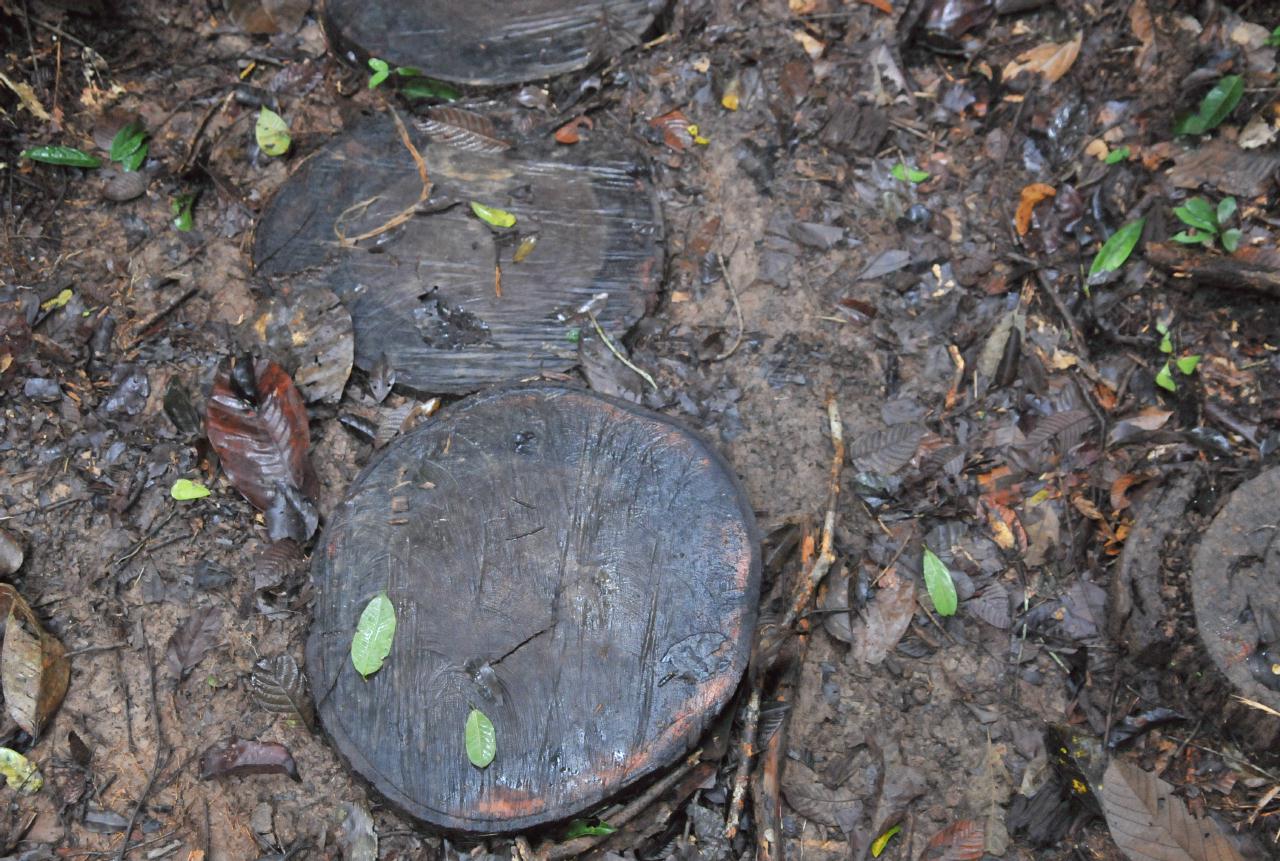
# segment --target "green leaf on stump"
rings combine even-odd
[[[351,645],[352,662],[358,672],[366,679],[381,668],[390,651],[396,628],[395,608],[384,590],[370,600],[361,615]]]
[[[472,765],[482,769],[490,765],[496,754],[496,734],[493,724],[485,714],[473,708],[468,715],[465,726],[465,744],[468,758]]]

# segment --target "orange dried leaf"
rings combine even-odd
[[[554,134],[554,139],[561,144],[570,145],[578,143],[581,139],[580,129],[592,130],[594,126],[593,120],[584,114],[572,119],[559,128]]]
[[[690,120],[680,109],[676,109],[650,120],[650,126],[661,131],[663,135],[664,144],[669,148],[678,152],[685,151],[693,142],[693,136],[689,133]]]
[[[1015,217],[1015,224],[1018,235],[1023,236],[1029,231],[1034,208],[1038,203],[1056,195],[1056,191],[1053,187],[1043,183],[1032,183],[1021,189],[1019,205]]]
[[[1040,73],[1047,83],[1056,83],[1071,69],[1081,50],[1083,30],[1074,39],[1063,43],[1046,42],[1019,55],[1016,59],[1005,66],[1003,76],[1005,80],[1012,80],[1023,72]]]

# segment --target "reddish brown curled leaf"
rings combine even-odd
[[[918,861],[978,861],[985,853],[985,829],[982,823],[974,820],[960,820],[948,826],[934,835],[930,840]]]
[[[554,138],[558,143],[569,145],[578,143],[581,139],[580,129],[592,130],[594,126],[593,120],[584,114],[572,119],[555,131]]]
[[[207,780],[227,776],[239,776],[263,774],[283,774],[300,783],[300,776],[295,762],[289,750],[282,744],[275,742],[263,742],[234,738],[230,738],[212,745],[201,757],[200,780]]]
[[[310,441],[308,417],[303,399],[285,370],[275,362],[259,359],[254,364],[257,397],[256,404],[245,399],[232,386],[229,367],[225,363],[216,376],[207,406],[206,425],[208,438],[232,484],[257,508],[266,512],[275,501],[277,483],[296,490],[306,499],[314,500],[316,480],[308,455]]]
[[[650,120],[650,126],[661,131],[665,145],[669,148],[678,152],[687,149],[693,142],[694,138],[689,129],[691,123],[681,110],[676,109]]]
[[[1018,235],[1023,237],[1029,231],[1034,208],[1039,202],[1056,195],[1056,191],[1053,187],[1043,183],[1032,183],[1021,189],[1019,205],[1015,215],[1015,224]]]
[[[6,619],[0,661],[0,682],[7,711],[17,724],[34,737],[38,736],[61,703],[68,688],[70,666],[61,643],[45,631],[24,599],[9,584],[0,584],[0,615]]]

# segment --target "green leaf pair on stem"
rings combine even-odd
[[[1208,201],[1199,197],[1192,197],[1183,205],[1174,209],[1175,216],[1191,229],[1182,231],[1172,237],[1173,241],[1183,244],[1201,244],[1210,248],[1216,240],[1221,242],[1222,247],[1229,252],[1234,252],[1238,246],[1243,232],[1237,228],[1223,229],[1224,224],[1233,217],[1237,209],[1237,203],[1234,197],[1227,197],[1220,201],[1216,208]]]

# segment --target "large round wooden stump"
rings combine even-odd
[[[306,160],[272,199],[255,229],[253,257],[257,273],[270,279],[286,277],[300,289],[312,285],[330,289],[349,306],[355,331],[355,365],[367,371],[386,353],[400,386],[423,393],[464,392],[549,371],[564,371],[578,362],[570,332],[582,322],[573,315],[600,292],[608,296],[593,312],[602,325],[620,335],[639,319],[652,303],[662,274],[661,221],[651,187],[638,166],[585,148],[580,152],[548,151],[544,158],[469,152],[429,142],[425,134],[411,131],[433,182],[431,198],[399,226],[350,245],[348,239],[378,230],[415,205],[423,186],[416,163],[389,118],[379,117],[343,134]],[[471,201],[507,210],[518,218],[511,236],[500,237],[471,211]],[[517,263],[519,238],[536,235],[537,245]]]
[[[746,664],[759,588],[758,544],[752,512],[728,466],[706,444],[662,416],[586,392],[557,386],[507,388],[461,401],[431,423],[394,442],[364,471],[332,518],[312,568],[317,595],[306,663],[322,725],[350,766],[402,811],[434,826],[476,833],[516,830],[571,817],[684,754],[730,698]],[[383,589],[394,603],[398,626],[387,664],[365,681],[352,666],[349,647],[361,610]],[[484,712],[496,727],[497,757],[485,770],[470,765],[464,746],[464,723],[472,707]]]
[[[612,54],[638,40],[653,22],[655,9],[662,6],[649,0],[599,0],[587,4],[576,0],[520,0],[514,3],[493,0],[325,0],[323,19],[325,31],[336,54],[352,54],[362,64],[367,57],[377,57],[395,66],[416,68],[428,77],[466,85],[493,86],[544,79],[585,67],[594,57]]]
[[[1195,554],[1192,581],[1197,627],[1204,646],[1230,692],[1280,711],[1280,504],[1280,469],[1272,468],[1237,488],[1203,535]],[[1222,713],[1227,729],[1255,749],[1275,754],[1280,738],[1280,719],[1223,695]]]

